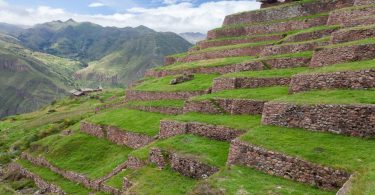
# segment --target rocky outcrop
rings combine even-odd
[[[42,178],[38,175],[24,168],[20,165],[16,163],[12,163],[8,165],[8,169],[12,172],[16,172],[22,175],[22,176],[31,180],[34,181],[35,185],[40,189],[40,193],[44,194],[45,193],[51,193],[61,195],[66,195],[66,193],[59,187],[53,184],[48,182]]]
[[[375,69],[370,70],[352,71],[335,72],[331,73],[300,74],[293,76],[291,80],[290,85],[289,92],[294,93],[304,91],[319,89],[332,89],[336,88],[359,89],[364,89],[375,88]]]
[[[360,29],[345,29],[332,33],[331,43],[334,44],[346,42],[359,40],[369,38],[375,37],[375,28],[364,28]]]
[[[244,88],[254,88],[263,87],[276,86],[289,85],[291,78],[289,77],[267,77],[263,78],[249,77],[245,77],[243,78],[218,78],[214,79],[213,85],[212,88],[212,92],[215,92],[223,90],[228,90]]]
[[[363,60],[371,59],[375,58],[375,44],[359,44],[361,45],[356,45],[336,47],[332,47],[318,48],[320,49],[314,51],[313,57],[310,64],[310,67],[319,67],[324,66],[341,63],[348,62]]]
[[[140,91],[134,90],[128,89],[130,90],[126,90],[125,95],[126,93],[125,100],[126,101],[138,101],[157,100],[161,100],[170,99],[168,100],[175,99],[187,99],[194,96],[197,96],[205,94],[210,93],[211,89],[206,90],[196,91],[188,91],[170,92],[150,91]]]
[[[309,3],[292,3],[285,6],[275,7],[268,9],[263,9],[249,12],[245,12],[237,14],[226,16],[223,25],[229,25],[243,23],[250,23],[267,22],[275,20],[279,20],[292,18],[310,15],[315,15],[313,14],[328,12],[332,10],[354,5],[354,0],[319,0]]]
[[[160,123],[160,129],[159,138],[166,138],[181,134],[192,134],[209,138],[221,141],[230,141],[234,139],[244,133],[244,131],[226,127],[224,126],[207,124],[195,122],[183,122],[167,120],[162,120]]]
[[[86,122],[82,122],[81,125],[81,131],[82,131],[90,135],[96,136],[100,138],[105,138],[114,143],[120,145],[124,145],[134,149],[139,148],[146,145],[151,142],[154,141],[154,138],[147,135],[145,135],[137,133],[130,132],[119,128],[107,125],[99,125]]]
[[[247,143],[236,139],[231,142],[228,160],[228,165],[237,164],[248,166],[271,175],[274,175],[304,183],[319,187],[325,189],[337,189],[344,185],[344,184],[348,179],[350,175],[346,171],[334,169],[311,163],[307,161],[290,156],[280,153],[272,151],[256,146]]]
[[[264,104],[266,101],[259,100],[243,99],[218,98],[214,98],[216,99],[198,101],[196,100],[189,100],[185,102],[184,109],[184,113],[191,112],[197,112],[211,114],[222,114],[224,113],[233,115],[250,114],[250,115],[257,114],[262,114]]]
[[[265,104],[262,116],[262,123],[266,125],[273,125],[296,128],[301,128],[318,131],[327,131],[335,133],[353,136],[370,137],[375,137],[375,105],[327,105],[323,104],[319,105],[300,105],[288,103],[269,102]]]

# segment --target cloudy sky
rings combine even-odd
[[[64,21],[72,18],[78,22],[87,21],[99,24],[103,26],[113,26],[122,27],[131,26],[133,27],[143,25],[159,31],[171,31],[179,33],[184,32],[199,32],[206,33],[206,31],[220,26],[225,16],[233,13],[256,9],[261,5],[254,0],[154,0],[0,0],[0,22],[30,26],[38,23],[42,23],[54,20],[60,20]]]

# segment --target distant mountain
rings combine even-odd
[[[65,21],[67,22],[56,21],[38,25],[26,30],[18,37],[25,46],[34,50],[66,58],[82,61],[88,64],[87,68],[77,72],[76,77],[91,86],[101,84],[105,86],[124,86],[128,84],[132,81],[141,77],[148,68],[154,67],[163,64],[164,55],[183,52],[193,45],[174,33],[167,33],[157,32],[144,26],[140,26],[135,28],[128,27],[124,28],[106,27],[87,22],[79,23],[72,20]]]
[[[187,32],[185,33],[180,33],[179,35],[185,39],[186,40],[193,44],[195,44],[195,43],[203,40],[206,39],[206,34],[204,34],[197,32]]]
[[[129,27],[125,28],[104,27],[91,23],[78,23],[73,20],[63,21],[55,21],[37,25],[26,29],[17,26],[0,23],[0,30],[0,75],[0,118],[7,115],[32,111],[50,102],[56,98],[67,94],[67,90],[77,86],[94,87],[100,85],[107,87],[123,87],[143,76],[144,72],[149,68],[162,65],[164,56],[170,54],[183,52],[193,45],[174,33],[157,32],[144,26],[133,28]]]
[[[5,116],[32,111],[50,102],[67,94],[67,91],[71,88],[77,85],[73,77],[74,72],[84,67],[83,64],[79,62],[46,54],[38,52],[34,52],[22,46],[20,42],[15,38],[8,35],[0,34],[0,114],[0,118]]]

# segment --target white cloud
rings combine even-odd
[[[9,23],[25,25],[30,25],[47,22],[53,20],[66,20],[70,18],[80,22],[87,21],[106,26],[124,27],[129,26],[133,27],[143,25],[159,31],[172,31],[177,33],[184,32],[200,32],[205,33],[209,30],[221,26],[224,16],[234,13],[259,8],[259,3],[252,1],[229,1],[207,2],[195,7],[192,3],[186,2],[175,4],[167,5],[163,7],[151,8],[133,8],[129,9],[124,13],[117,13],[110,15],[104,15],[100,14],[92,15],[87,15],[72,13],[59,9],[43,6],[36,9],[25,9],[11,6],[2,0],[0,0],[0,21]]]
[[[106,5],[100,2],[94,2],[90,4],[89,3],[88,7],[95,8],[99,7],[103,7],[106,6]]]

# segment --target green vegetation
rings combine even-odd
[[[167,119],[169,119],[186,122],[199,122],[216,125],[221,125],[232,128],[245,131],[249,130],[254,127],[260,125],[261,116],[255,115],[215,115],[196,113],[187,113],[185,114],[176,116],[169,118]]]
[[[227,156],[229,148],[229,143],[210,139],[204,137],[186,134],[187,135],[180,135],[176,136],[166,139],[157,141],[147,146],[140,149],[135,150],[129,154],[131,155],[145,160],[149,157],[148,156],[150,149],[154,147],[160,148],[169,151],[174,152],[180,155],[199,160],[199,161],[218,167],[223,167],[227,160]]]
[[[286,128],[267,126],[261,126],[248,131],[241,139],[247,142],[264,147],[271,150],[281,152],[301,158],[316,163],[333,167],[347,170],[358,174],[354,182],[352,193],[367,194],[374,194],[375,184],[374,180],[375,176],[374,151],[375,143],[374,139],[365,139],[332,134],[330,133],[316,132],[300,129]]]
[[[256,71],[252,71],[238,72],[226,74],[221,77],[232,78],[250,77],[257,78],[266,78],[285,77],[290,77],[294,75],[299,73],[304,72],[310,68],[304,67],[299,67],[297,68],[277,69],[268,70]]]
[[[357,61],[353,62],[343,63],[327,66],[322,67],[314,69],[310,69],[310,70],[303,73],[303,74],[320,73],[340,72],[345,71],[356,71],[363,70],[374,69],[375,67],[375,60],[367,60],[365,61]]]
[[[113,110],[99,114],[98,114],[90,118],[86,119],[86,121],[91,122],[97,124],[114,126],[125,130],[130,132],[139,133],[152,136],[158,134],[159,128],[160,120],[168,116],[164,114],[147,112],[122,108],[120,109]]]
[[[112,171],[117,166],[126,161],[129,153],[131,149],[113,144],[107,140],[98,138],[80,133],[76,133],[68,136],[55,135],[47,137],[32,144],[31,154],[44,156],[49,162],[56,166],[65,170],[69,170],[84,174],[93,179],[97,179],[104,176]]]
[[[193,188],[197,181],[191,178],[185,177],[174,171],[169,168],[163,169],[161,170],[155,167],[145,166],[140,169],[134,170],[127,170],[115,176],[107,183],[114,187],[120,188],[122,185],[122,180],[124,175],[129,178],[133,185],[130,189],[129,193],[146,194],[185,194]]]
[[[40,176],[42,179],[58,186],[65,192],[69,194],[87,194],[87,195],[92,191],[88,189],[87,189],[81,185],[70,181],[57,174],[46,168],[36,166],[27,161],[23,160],[18,160],[17,163],[19,163],[24,168]]]
[[[226,98],[243,99],[262,100],[266,101],[275,99],[281,96],[289,94],[288,93],[288,87],[283,87],[278,86],[274,87],[269,87],[257,88],[245,89],[225,90],[213,93],[195,97],[191,99],[197,101],[208,100],[218,98]]]
[[[195,76],[193,80],[182,83],[175,85],[170,85],[170,81],[173,80],[174,76],[168,76],[160,78],[147,78],[144,82],[132,88],[135,90],[144,91],[161,91],[165,92],[186,91],[194,91],[205,90],[211,87],[213,79],[219,75],[216,74],[197,74],[193,75]]]
[[[375,90],[340,90],[331,90],[311,91],[299,93],[294,94],[277,98],[275,101],[280,102],[286,102],[300,104],[375,104]]]
[[[131,101],[126,104],[129,106],[144,106],[161,107],[165,107],[182,108],[184,105],[184,100],[157,100],[153,101]]]
[[[198,184],[195,191],[199,190],[200,186],[208,185],[215,189],[220,191],[225,194],[263,194],[259,192],[268,192],[265,194],[286,194],[301,195],[336,194],[333,192],[325,191],[306,185],[296,182],[268,175],[268,174],[261,172],[255,170],[247,167],[237,166],[232,166],[229,168],[225,168],[218,173],[210,177],[207,182],[201,182],[200,185]]]

